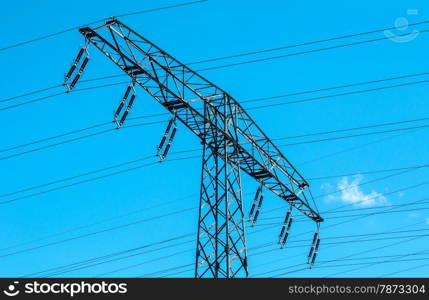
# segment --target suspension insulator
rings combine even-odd
[[[78,73],[73,80],[69,87],[70,90],[72,90],[78,81],[81,76],[81,75],[82,74]]]
[[[83,73],[84,70],[89,60],[89,59],[90,58],[86,57],[83,62],[79,70],[79,73]]]
[[[73,64],[65,76],[65,80],[64,85],[66,85],[69,93],[73,88],[74,88],[81,76],[87,64],[88,64],[89,58],[90,57],[86,56],[79,68],[79,69],[76,75],[73,79],[70,85],[68,82],[77,69],[80,61],[82,57],[86,51],[86,47],[82,47],[79,51],[77,56],[73,62]]]
[[[85,47],[82,47],[79,51],[77,56],[74,61],[74,65],[76,65],[80,60],[82,56],[85,51]]]
[[[283,248],[284,248],[285,245],[287,241],[289,234],[289,232],[286,232],[283,238],[280,243],[280,247]]]
[[[176,133],[177,129],[175,126],[172,131],[172,133],[170,137],[167,145],[162,155],[162,159],[165,159],[168,153],[173,141],[174,137]]]
[[[157,148],[158,154],[162,147],[163,147],[166,140],[170,132],[170,130],[174,122],[174,119],[171,119],[168,124],[163,136],[160,143]]]
[[[249,212],[248,218],[249,220],[250,221],[254,215],[255,210],[258,205],[259,196],[260,192],[261,194],[262,186],[259,186],[255,194],[255,195],[251,209]]]
[[[125,121],[128,115],[129,111],[127,109],[122,116],[119,122],[119,127],[121,127]]]
[[[307,263],[309,264],[311,259],[314,252],[314,245],[312,245],[309,252],[307,259]]]
[[[69,71],[68,72],[65,77],[65,81],[67,82],[70,78],[73,73],[76,69],[76,64],[73,64]]]
[[[289,209],[286,214],[283,222],[281,231],[279,235],[279,242],[281,245],[284,235],[287,231],[288,226],[292,211],[293,210]]]
[[[123,108],[125,104],[125,101],[122,101],[118,107],[115,113],[114,118],[116,120]]]
[[[261,210],[262,204],[264,197],[264,196],[262,193],[259,199],[259,202],[258,203],[256,212],[252,223],[253,225],[256,224],[257,220]]]

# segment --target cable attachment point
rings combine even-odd
[[[254,199],[253,204],[249,213],[249,217],[248,218],[249,222],[251,222],[251,226],[254,226],[256,223],[261,210],[262,204],[264,198],[263,189],[262,185],[260,185],[257,190]]]
[[[176,122],[175,121],[176,117],[174,114],[174,116],[169,122],[162,138],[160,143],[157,148],[157,155],[160,159],[160,161],[166,160],[165,159],[173,142],[174,138],[176,134],[177,128]],[[164,149],[164,146],[167,140],[168,138],[168,141]],[[172,130],[170,129],[173,128]]]
[[[88,50],[89,46],[89,44],[87,44],[81,48],[78,53],[78,54],[74,60],[72,65],[68,72],[66,74],[64,78],[64,84],[67,88],[66,92],[70,92],[75,86],[82,75],[84,71],[84,70],[88,63],[90,58]],[[70,81],[71,77],[75,72],[76,74],[70,84]],[[81,63],[82,57],[84,57],[83,61]]]
[[[317,229],[315,233],[314,234],[311,248],[309,254],[308,253],[307,263],[309,266],[309,268],[312,268],[313,264],[314,265],[316,257],[317,256],[320,243],[319,230],[319,223],[317,223]]]
[[[128,86],[124,95],[122,98],[120,103],[117,109],[114,114],[114,118],[113,122],[115,122],[117,126],[117,130],[118,129],[122,126],[126,119],[132,107],[135,100],[136,95],[136,91],[134,86],[134,82],[131,82],[129,86]],[[126,106],[126,108],[118,122],[118,118],[122,111],[125,106]],[[128,105],[127,103],[128,100]]]

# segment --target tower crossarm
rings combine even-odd
[[[317,210],[310,205],[309,185],[305,180],[238,102],[226,92],[164,51],[148,40],[118,20],[112,19],[101,26],[94,28],[85,27],[79,29],[81,34],[137,83],[196,135],[205,144],[210,147],[223,159],[227,156],[230,162],[239,163],[240,169],[293,206],[308,217],[317,222],[323,221]],[[217,112],[219,117],[237,130],[231,131],[226,131],[220,125],[215,137],[206,137],[204,128],[208,125],[217,127],[212,122],[204,117],[204,103]],[[209,142],[216,138],[227,140],[229,147],[215,150]]]

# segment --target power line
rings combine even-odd
[[[165,202],[141,209],[132,211],[124,214],[97,221],[90,224],[83,225],[69,229],[64,231],[51,234],[46,236],[31,240],[8,246],[0,249],[0,252],[12,249],[31,244],[51,238],[60,236],[81,230],[90,228],[94,226],[106,223],[112,221],[125,218],[142,212],[146,212],[153,209],[171,204],[172,203],[193,197],[194,195],[190,195],[188,196],[182,197],[176,200],[167,201]]]
[[[387,214],[403,212],[420,211],[428,210],[429,208],[429,207],[425,207],[427,208],[420,208],[406,209],[402,210],[378,212],[366,213],[349,215],[333,216],[328,218],[326,218],[330,220],[335,219],[340,219],[353,217],[368,216],[378,215],[383,214]],[[280,225],[283,223],[281,222],[278,222],[274,223],[264,223],[256,224],[253,226],[263,226]],[[296,222],[300,222],[307,221],[307,220],[302,219],[293,220]],[[279,217],[275,219],[282,219],[282,217]]]
[[[391,27],[364,32],[351,34],[320,40],[313,41],[290,45],[279,47],[272,48],[249,52],[242,53],[221,57],[212,58],[198,61],[192,62],[187,63],[187,65],[191,65],[204,63],[246,56],[268,52],[276,51],[289,48],[292,48],[325,42],[337,40],[364,35],[380,32],[387,30],[391,30],[400,28],[406,26],[401,26],[397,27]],[[27,95],[32,94],[62,86],[62,84],[46,88],[39,90],[34,91],[7,99],[3,100],[0,100],[0,103],[6,101],[22,97]],[[104,79],[114,78],[124,76],[122,73],[118,75],[111,75],[93,79],[85,80],[80,81],[85,82]],[[429,21],[424,21],[416,23],[410,24],[406,27],[410,27],[429,23]],[[78,29],[81,26],[77,27],[73,27],[67,31]],[[98,21],[99,22],[105,20],[105,19]],[[202,1],[195,1],[198,2],[204,2]],[[147,10],[142,12],[148,12]],[[225,66],[222,67],[225,68]]]
[[[36,273],[33,273],[27,276],[32,276],[47,272],[48,271],[56,270],[57,272],[51,274],[46,276],[56,276],[58,275],[92,267],[129,258],[146,254],[153,252],[152,250],[148,252],[135,253],[125,257],[121,257],[105,261],[97,262],[101,259],[106,258],[109,258],[118,254],[111,254],[106,256],[98,257],[58,267]],[[427,231],[428,229],[422,229],[420,230],[398,231],[382,232],[356,235],[333,237],[327,237],[323,239],[333,239],[335,240],[341,238],[360,237],[393,234],[415,232]],[[127,270],[153,261],[154,260],[149,260],[111,271],[102,274],[97,276],[101,276],[113,273],[119,271]],[[192,240],[184,242],[179,243],[172,246],[166,246],[159,250],[165,249],[180,245],[191,243],[195,241],[193,238]],[[155,261],[168,258],[172,256],[172,254],[167,255],[163,256],[157,258]],[[373,239],[369,240],[362,240],[365,242],[369,241],[384,240],[382,239]],[[119,254],[129,253],[129,250],[121,251],[120,250]],[[194,248],[189,250],[179,252],[182,253],[194,251]],[[252,250],[261,248],[261,246],[258,246],[248,249]],[[388,239],[405,238],[403,237],[394,237],[392,238],[385,238]],[[303,247],[307,247],[307,245],[300,245],[296,248]],[[135,248],[132,248],[130,251],[133,252]],[[340,243],[345,243],[349,242],[349,241],[345,241]],[[293,242],[303,242],[301,241],[290,241]],[[268,243],[268,245],[274,244],[276,243]],[[356,241],[350,241],[352,242],[358,242]]]
[[[0,205],[6,204],[37,196],[51,192],[68,188],[85,183],[96,181],[105,178],[129,172],[143,168],[152,166],[160,163],[159,161],[144,164],[133,167],[99,176],[92,178],[87,179],[73,183],[53,188],[43,191],[23,196],[0,202]],[[193,156],[191,157],[186,157],[164,160],[165,161],[175,161],[184,160],[197,157]]]
[[[341,132],[355,131],[358,130],[374,128],[387,126],[398,125],[408,123],[419,122],[429,120],[429,118],[420,118],[416,119],[374,124],[349,128],[317,132],[313,133],[309,133],[300,135],[283,137],[272,139],[275,140],[280,140],[293,139],[311,136],[324,135]],[[5,152],[21,148],[40,143],[70,135],[78,133],[99,127],[105,126],[110,124],[113,122],[104,122],[91,126],[75,130],[69,131],[64,133],[49,137],[18,145],[3,149],[0,149],[0,152]],[[129,119],[134,120],[144,118],[148,116],[138,116]],[[159,123],[168,122],[166,121],[159,121]],[[122,127],[127,128],[127,125]],[[153,122],[149,124],[154,124]],[[157,124],[158,122],[154,123]]]
[[[10,151],[29,146],[36,144],[41,143],[55,139],[60,138],[65,136],[83,132],[84,131],[86,131],[111,124],[111,122],[106,122],[98,124],[79,129],[67,132],[53,136],[40,139],[26,143],[22,144],[3,149],[0,149],[0,153]]]
[[[420,237],[416,237],[418,238],[413,238],[402,241],[395,242],[387,245],[382,246],[369,249],[355,253],[337,259],[344,259],[371,252],[388,248],[398,245],[410,242],[411,241],[422,238]],[[307,267],[291,271],[276,275],[274,277],[284,276],[285,275],[294,273],[306,270],[308,270],[308,265]],[[395,229],[400,229],[417,225],[422,223],[420,222],[416,223],[414,223],[409,225],[403,226],[401,226]],[[305,263],[301,263],[284,268],[282,269],[289,269],[303,265],[307,265]],[[264,274],[269,273],[273,271],[271,271],[267,272]],[[334,245],[330,247],[334,247],[337,245]]]
[[[324,197],[338,193],[349,189],[358,187],[383,180],[396,176],[401,175],[412,170],[406,170],[408,171],[403,171],[385,176],[384,176],[367,181],[361,183],[355,184],[343,189],[338,189],[332,192],[327,193],[315,196],[314,199],[316,199]],[[424,182],[424,183],[413,185],[409,187],[394,191],[389,192],[382,195],[376,195],[372,197],[367,198],[367,199],[346,204],[330,210],[323,212],[325,213],[334,212],[339,209],[350,206],[362,203],[365,201],[368,201],[376,199],[386,195],[390,195],[391,194],[421,186],[429,183],[429,182]],[[264,214],[273,212],[284,208],[282,207],[277,207],[262,213]]]
[[[264,58],[257,59],[234,63],[205,68],[197,71],[203,71],[214,70],[244,65],[254,63],[269,61],[279,59],[306,54],[336,49],[352,46],[360,45],[389,39],[394,38],[399,38],[428,32],[429,30],[423,30],[413,33],[399,34],[393,37],[387,37],[387,36],[379,38],[349,43],[327,47],[298,52],[281,55]]]
[[[241,101],[242,103],[287,97],[306,94],[324,91],[346,88],[347,87],[352,87],[361,85],[365,85],[407,78],[427,75],[429,72],[422,72],[424,73],[419,73],[400,76],[382,79],[349,84],[307,91],[286,94],[268,97],[258,98]],[[9,98],[1,100],[0,99],[0,103],[20,98],[29,95],[48,90],[58,87],[62,86],[62,84],[54,86],[45,88]],[[0,111],[40,101],[49,98],[55,97],[63,93],[59,93],[45,97],[38,98],[31,101],[27,101],[21,104],[13,105],[4,109],[0,109]],[[110,75],[97,78],[89,79],[80,81],[81,83],[114,78],[126,76],[123,74],[119,74],[117,75]],[[204,71],[230,67],[237,65],[235,64],[226,64],[228,65],[216,66],[212,67],[203,69],[195,70],[198,71]],[[264,58],[263,61],[285,57],[285,56],[276,57],[272,57]],[[254,63],[262,60],[250,61],[242,62],[239,64],[245,64]],[[121,84],[123,83],[115,83],[113,84],[107,84],[99,87],[106,87]],[[83,88],[82,90],[92,89],[90,88]],[[200,62],[194,62],[190,64],[196,64]],[[313,51],[320,51],[320,49],[316,49]],[[66,94],[66,91],[62,92]]]
[[[404,167],[397,168],[383,169],[368,171],[364,171],[352,173],[345,173],[338,175],[333,175],[318,177],[309,178],[306,180],[311,181],[322,180],[329,179],[347,177],[361,175],[365,175],[382,173],[398,171],[413,169],[416,169],[429,167],[429,164],[425,164],[421,165],[416,165]]]
[[[50,268],[46,270],[41,271],[22,276],[20,277],[31,277],[36,275],[40,276],[40,274],[46,273],[54,271],[58,272],[61,270],[67,270],[67,268],[74,267],[83,266],[86,264],[96,262],[103,259],[107,259],[116,256],[129,253],[147,248],[167,243],[185,238],[190,236],[195,233],[188,233],[188,234],[177,236],[153,243],[145,244],[141,246],[135,247],[130,249],[124,250],[109,254],[93,258],[84,260],[77,262],[57,267]],[[159,250],[160,248],[155,249],[151,250],[143,253],[150,253]],[[172,245],[178,245],[177,243]],[[61,272],[57,274],[62,274]]]
[[[359,270],[370,266],[373,265],[382,263],[384,262],[374,262],[370,265],[364,265],[366,266],[356,268],[343,271],[339,272],[329,275],[328,276],[330,277],[335,276],[346,273],[353,271]],[[414,237],[408,240],[406,241],[411,241],[422,238],[420,237]],[[387,262],[398,262],[398,260],[394,261],[395,260],[391,260]]]
[[[365,129],[375,128],[379,127],[390,126],[416,122],[425,121],[429,120],[429,118],[419,118],[417,119],[411,119],[392,122],[379,123],[375,124],[361,126],[343,129],[339,129],[326,131],[321,131],[313,133],[310,133],[292,136],[280,138],[276,138],[272,140],[278,140],[293,139],[312,136],[323,135],[342,132],[353,131]]]
[[[333,37],[324,39],[306,42],[283,46],[266,49],[235,54],[236,55],[231,55],[207,59],[194,62],[187,63],[187,65],[199,64],[211,62],[228,59],[236,58],[246,56],[254,55],[263,53],[277,51],[292,48],[307,46],[315,44],[322,43],[344,39],[377,33],[386,31],[387,30],[393,30],[411,26],[411,27],[425,24],[429,23],[429,19],[428,21],[424,21],[416,23],[408,24],[408,26],[398,26],[380,29],[373,30],[364,32],[356,33],[340,36]]]
[[[145,160],[147,160],[155,156],[148,156],[146,157],[140,158],[95,170],[49,182],[21,189],[16,191],[10,192],[4,194],[0,194],[0,198],[14,195],[19,193],[26,192],[48,186],[63,182],[98,173],[112,169],[124,166]],[[382,180],[405,173],[406,172],[422,168],[429,167],[426,163],[425,165],[416,166],[404,168],[400,168],[399,170],[406,170],[397,173],[379,178],[359,184],[358,186],[371,183]],[[65,186],[25,196],[16,198],[9,201],[5,201],[5,203],[11,202],[32,197],[49,192],[54,191],[90,181],[92,181],[92,179],[88,180],[81,182],[70,185]],[[131,168],[110,174],[101,176],[100,178],[108,177],[126,172],[130,170],[135,170],[135,168]],[[171,154],[175,154],[191,152],[197,151],[200,149],[191,149],[193,150],[188,150],[172,152]],[[338,190],[333,192],[321,195],[315,197],[318,198],[337,193],[342,191]],[[199,156],[192,156],[185,158],[179,158],[182,159],[188,159],[199,158]],[[46,146],[42,148],[51,147],[58,144]],[[21,153],[19,154],[15,154],[15,156],[25,154]],[[71,141],[69,140],[60,143],[65,143]],[[35,151],[38,149],[30,150],[31,151]],[[140,127],[143,124],[139,124]],[[2,201],[0,204],[4,204]]]
[[[414,270],[425,267],[429,267],[429,264],[425,264],[423,265],[419,265],[412,267],[396,271],[378,276],[381,278],[389,276],[394,275],[408,271]]]
[[[326,227],[324,227],[325,230],[329,228],[331,228],[342,225],[345,223],[353,222],[360,219],[367,217],[372,215],[373,214],[368,214],[366,215],[357,217],[350,220],[348,220],[341,222],[336,223]],[[422,185],[423,184],[418,184],[414,186],[410,186],[404,189],[404,188],[400,189],[399,191],[403,191],[403,190],[408,189],[414,188]],[[429,198],[424,198],[410,203],[417,203],[422,202],[428,199]],[[272,249],[274,250],[270,250],[258,253],[258,254],[262,254],[276,250],[277,249]],[[261,231],[276,227],[278,227],[278,225],[277,225],[270,227],[260,230]],[[294,271],[283,274],[282,275],[288,274],[303,270],[304,269],[302,269]],[[389,208],[389,209],[382,211],[385,212],[393,210],[395,209],[393,208]],[[401,229],[406,227],[410,227],[410,225],[406,225],[408,226],[403,226],[396,229]],[[365,253],[372,251],[372,250],[368,251],[365,251],[361,253],[355,254],[357,255]],[[311,233],[311,231],[307,231],[300,234],[300,235],[308,233]],[[421,222],[419,222],[411,225],[413,226],[417,224],[421,224]],[[398,192],[398,191],[394,191],[394,192],[391,193]]]
[[[95,258],[59,267],[53,268],[40,272],[29,275],[28,276],[36,275],[48,271],[62,269],[62,271],[58,273],[54,273],[52,276],[82,269],[98,265],[115,261],[132,257],[139,255],[145,254],[146,252],[140,253],[133,254],[129,256],[115,259],[104,262],[99,262],[95,264],[89,265],[89,263],[93,263],[101,259],[105,258],[109,258],[118,254],[112,254],[105,256]],[[398,232],[391,231],[393,232],[372,233],[364,235],[359,235],[351,236],[349,237],[364,236],[371,236],[379,234],[390,234],[397,233],[414,232],[412,231],[396,231]],[[131,248],[133,249],[118,252],[122,254],[134,251],[135,248]],[[196,240],[194,238],[193,240],[186,242],[180,244],[190,243]],[[331,239],[344,238],[344,237],[334,237]],[[257,249],[262,247],[258,246],[251,249]],[[65,269],[68,267],[73,267],[73,269]],[[418,229],[414,231],[419,231]],[[169,246],[165,248],[170,248]],[[192,235],[193,233],[188,234]],[[256,232],[251,232],[254,233]],[[190,251],[192,250],[187,250]],[[164,258],[166,257],[161,257]]]
[[[195,209],[195,207],[191,208],[188,208],[175,211],[157,216],[148,218],[141,219],[128,223],[116,226],[111,227],[104,229],[84,234],[65,239],[49,243],[48,243],[33,247],[24,249],[9,253],[0,255],[0,258],[10,257],[15,255],[25,253],[47,247],[64,243],[71,241],[96,235],[103,233],[112,231],[144,223],[163,218],[170,216],[179,214],[184,212],[188,212]]]
[[[141,252],[136,253],[121,257],[115,258],[110,259],[106,261],[97,262],[93,260],[94,261],[89,261],[84,264],[76,265],[74,267],[64,268],[55,272],[49,273],[43,276],[46,277],[51,277],[56,276],[67,273],[78,271],[84,269],[90,268],[109,263],[115,262],[126,259],[138,256],[145,255],[167,249],[172,248],[192,242],[195,240],[186,241],[177,243],[166,246],[159,248]],[[181,251],[174,253],[176,254],[171,254],[163,256],[154,259],[146,260],[138,265],[142,265],[169,258],[173,255],[177,255],[190,251],[185,249],[185,251]],[[117,270],[119,271],[129,269],[130,267],[122,268]],[[31,275],[32,277],[38,273]],[[113,272],[107,272],[112,273]]]
[[[417,81],[404,83],[393,85],[374,88],[355,91],[341,93],[323,96],[314,97],[305,99],[295,100],[277,103],[250,107],[246,110],[252,110],[273,107],[287,105],[314,101],[340,97],[365,93],[395,88],[420,84],[424,84],[429,83],[429,80],[420,80],[422,81]]]
[[[43,146],[29,150],[1,157],[0,156],[0,161],[5,160],[16,157],[35,152],[66,144],[84,139],[97,136],[116,131],[116,128],[108,128],[110,129],[103,130],[93,133],[77,137],[62,141],[56,143]],[[151,122],[122,126],[122,128],[130,128],[139,127],[163,123],[166,121],[154,121],[156,122]],[[32,142],[28,144],[34,144],[39,142]],[[22,146],[17,146],[13,148],[19,148]],[[49,140],[53,138],[48,138],[45,140]]]
[[[410,130],[425,128],[429,127],[429,125],[422,125],[420,126],[407,127],[394,129],[350,135],[313,140],[298,142],[294,143],[280,144],[279,147],[305,144],[321,142],[344,139],[373,135]],[[277,138],[273,140],[280,140],[291,139],[308,136],[323,135],[338,132],[354,131],[356,130],[401,124],[429,120],[429,118],[421,118],[417,119],[393,122],[376,124],[350,128],[326,131],[322,132],[310,133],[298,136],[291,136]],[[49,145],[44,146],[30,150],[1,157],[0,160],[3,160],[23,155],[37,151],[76,141],[90,137],[92,137],[107,133],[116,130],[113,128],[104,130],[86,135],[81,137],[74,138]],[[43,142],[62,137],[80,132],[110,124],[109,122],[105,122],[88,127],[63,133],[58,135],[37,140],[34,141],[0,150],[0,152],[4,152],[13,150]],[[157,121],[123,126],[123,128],[130,128],[163,123],[167,121]],[[190,150],[186,150],[183,152],[193,152],[201,150],[199,149],[194,149]],[[132,119],[140,119],[146,116],[141,116],[139,117],[135,117]]]
[[[138,276],[136,277],[139,278],[144,278],[149,277],[154,275],[158,275],[163,273],[172,271],[192,266],[194,264],[185,264],[187,265],[183,265],[166,269],[165,269],[151,273],[146,274]]]
[[[0,51],[4,51],[10,49],[26,45],[32,43],[50,38],[64,34],[78,29],[81,27],[87,26],[99,23],[107,20],[110,18],[105,18],[94,21],[78,26],[71,27],[63,30],[42,36],[21,42],[0,48]],[[200,1],[196,1],[181,3],[178,4],[155,8],[126,13],[116,16],[119,17],[126,17],[134,15],[141,14],[149,13],[158,11],[186,6],[204,2],[206,2],[209,0],[202,0]]]
[[[412,253],[398,254],[390,255],[386,255],[372,256],[366,257],[350,258],[338,259],[326,260],[322,260],[318,262],[318,265],[334,262],[351,261],[368,260],[384,258],[394,258],[403,257],[407,255],[412,256],[418,256],[426,254],[427,253],[423,253],[416,252]],[[284,268],[277,268],[277,269],[264,272],[258,273],[254,275],[255,277],[259,275],[264,275],[268,273],[280,271],[284,270]]]

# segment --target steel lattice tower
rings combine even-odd
[[[287,202],[295,209],[319,224],[323,220],[317,211],[309,202],[312,198],[306,181],[245,111],[229,94],[194,71],[118,20],[112,19],[101,26],[94,28],[85,27],[78,30],[86,38],[87,44],[80,52],[66,78],[66,86],[71,91],[80,77],[88,61],[88,56],[78,68],[81,57],[86,53],[89,44],[93,44],[131,78],[132,82],[125,95],[115,115],[115,119],[119,128],[125,120],[134,102],[135,94],[128,99],[135,85],[139,85],[150,95],[172,114],[174,119],[170,122],[159,148],[160,149],[166,140],[173,120],[181,122],[199,138],[203,146],[200,198],[195,271],[195,277],[248,277],[248,269],[244,215],[240,172],[242,171],[253,178],[266,188]],[[280,237],[285,241],[292,221],[288,212]],[[309,256],[314,261],[320,241],[317,230]],[[164,152],[159,158],[165,158],[175,133],[175,127]],[[123,107],[127,107],[120,121],[116,120]],[[78,73],[69,85],[68,81],[74,72]],[[258,215],[262,201],[262,197],[259,202]]]

